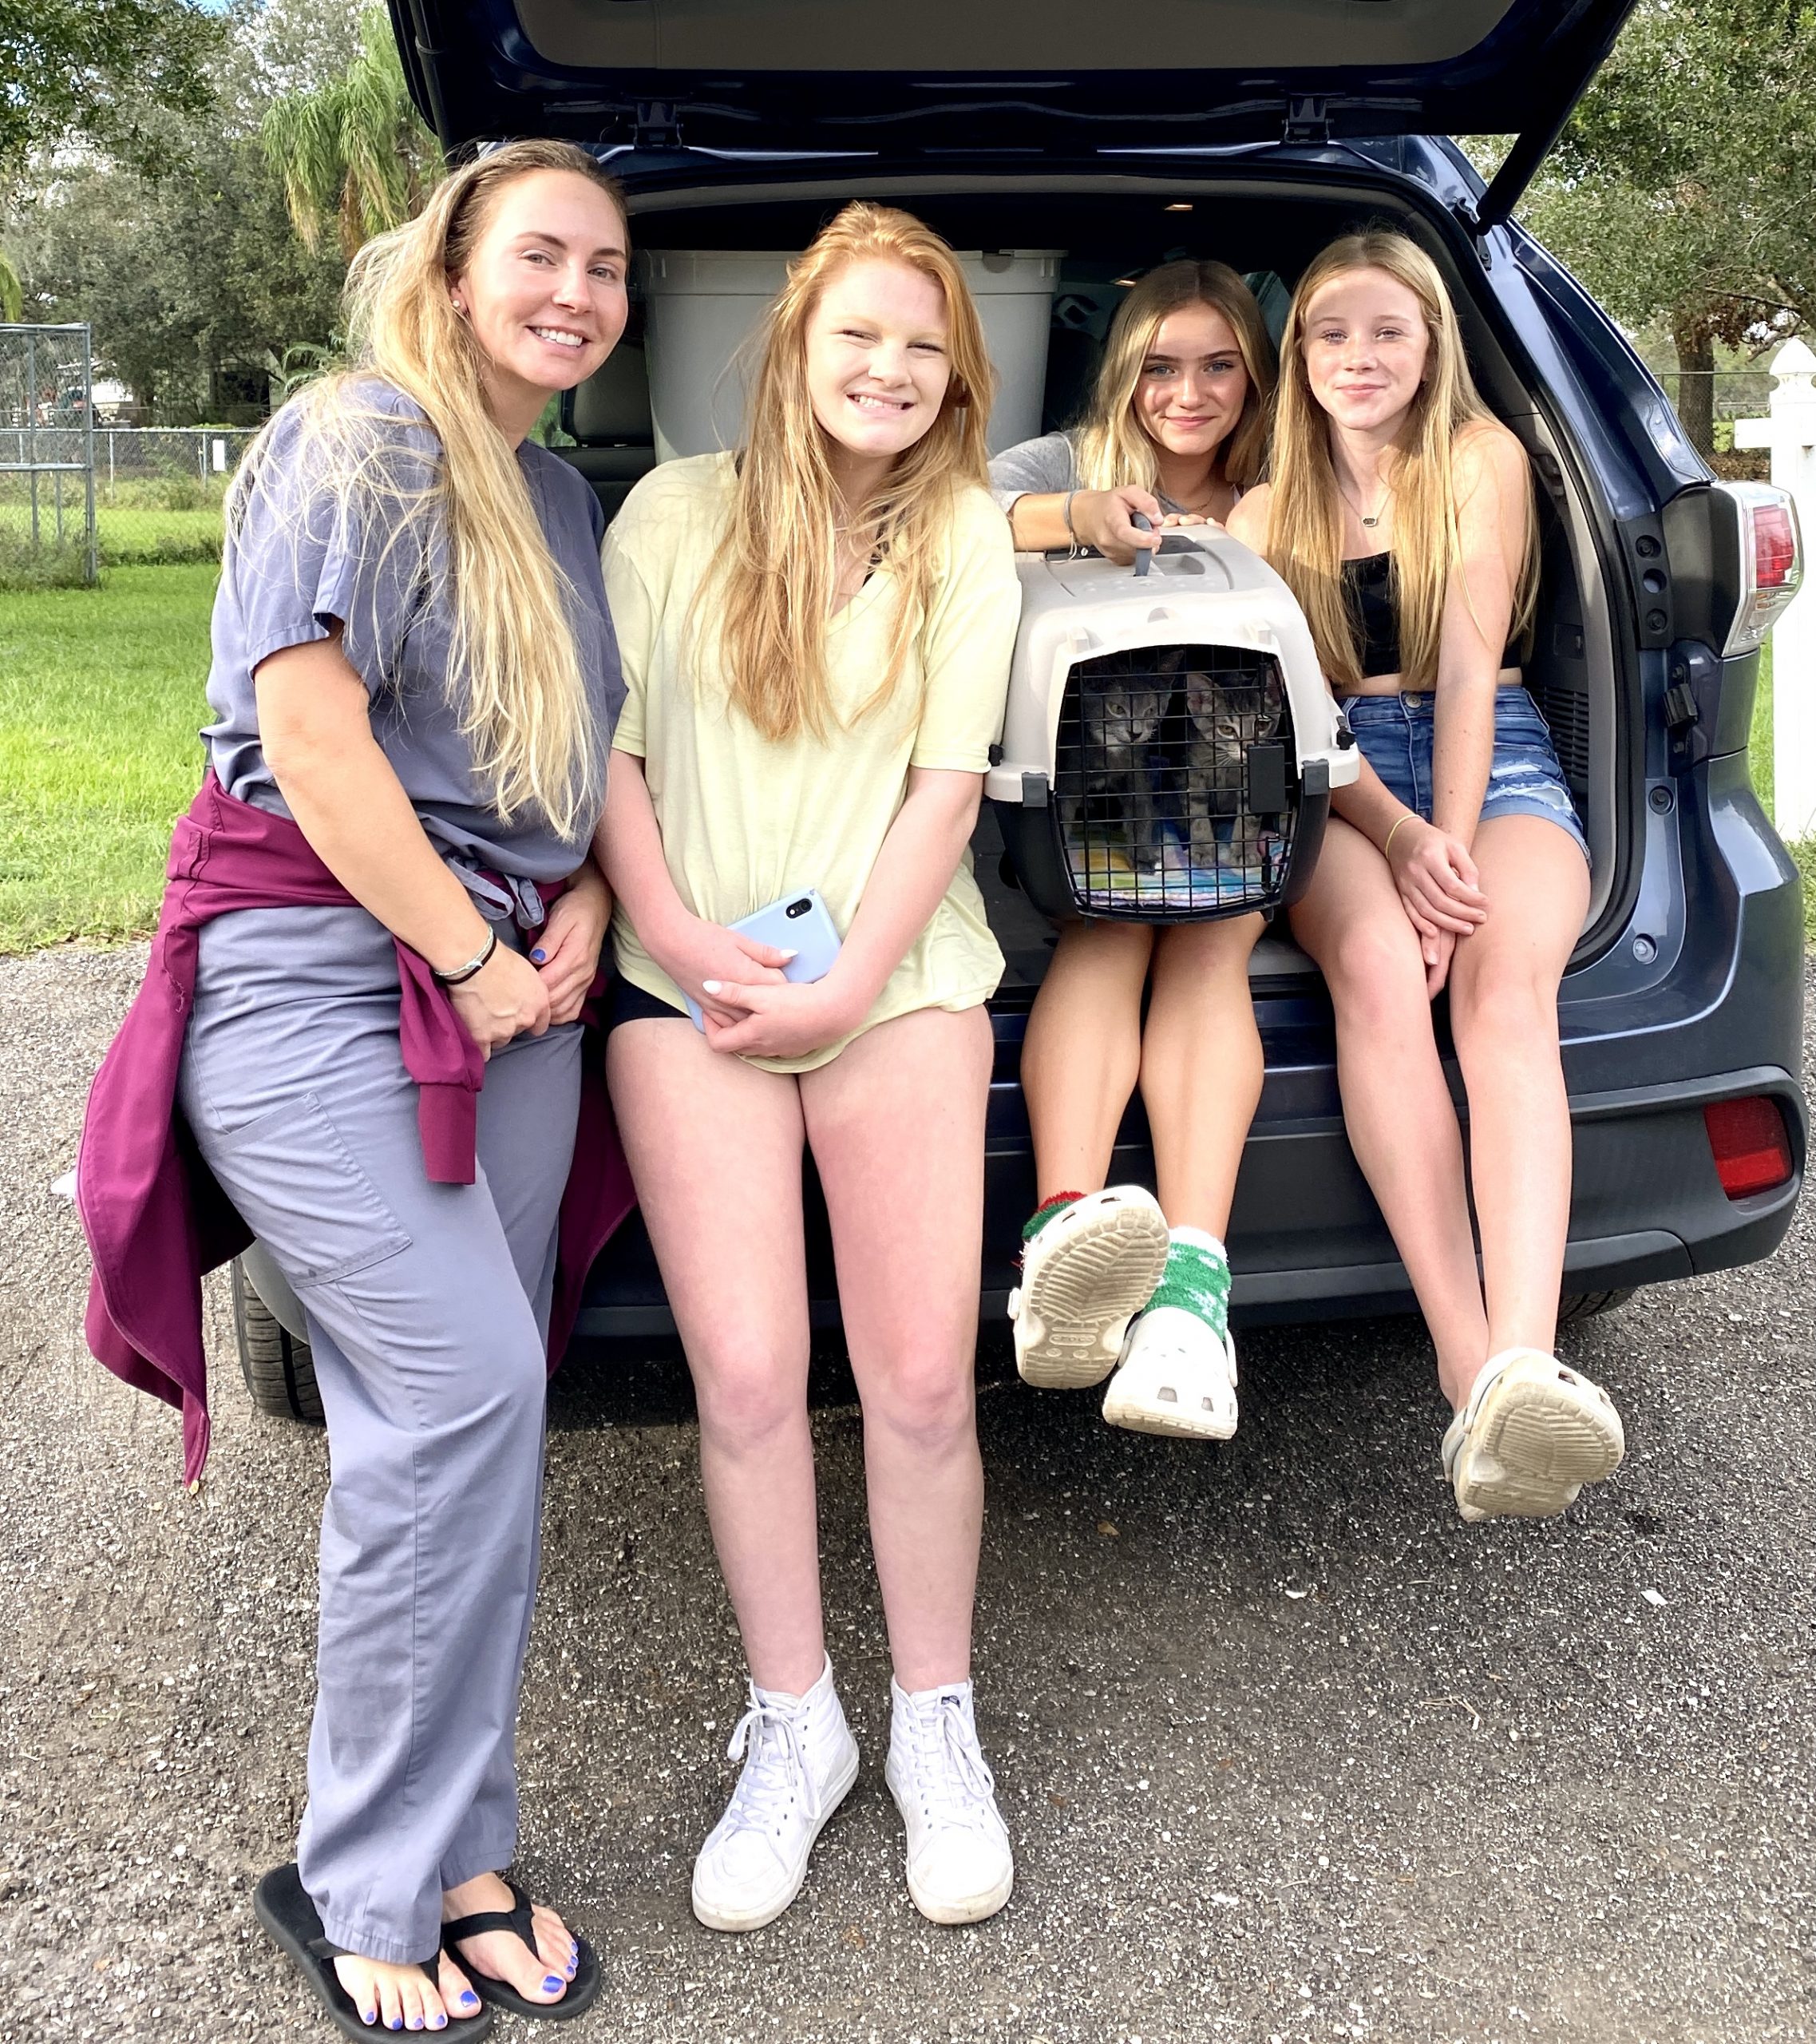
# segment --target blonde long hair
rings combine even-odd
[[[564,142],[532,139],[507,145],[450,173],[412,222],[369,241],[356,255],[346,285],[350,364],[290,400],[304,411],[298,456],[331,498],[339,521],[374,515],[383,535],[378,566],[445,548],[456,617],[447,686],[476,768],[504,820],[527,806],[540,810],[560,838],[572,839],[598,798],[603,763],[575,637],[574,591],[552,557],[515,451],[494,421],[484,395],[485,352],[450,301],[450,282],[465,271],[500,192],[520,177],[547,169],[574,172],[598,185],[625,216],[619,187],[586,152]],[[374,378],[418,406],[439,448],[400,453],[395,418],[374,394]],[[235,519],[258,487],[273,421],[249,450],[233,489]]]
[[[1082,487],[1098,490],[1135,485],[1153,491],[1158,478],[1156,445],[1137,415],[1134,402],[1143,370],[1161,325],[1170,315],[1200,303],[1223,315],[1234,332],[1248,379],[1248,389],[1236,426],[1216,455],[1225,479],[1240,489],[1260,479],[1265,462],[1270,407],[1275,382],[1273,351],[1254,295],[1240,275],[1221,262],[1185,259],[1164,263],[1142,276],[1119,307],[1110,329],[1102,364],[1078,435],[1078,468]]]
[[[1312,392],[1304,354],[1307,310],[1314,295],[1338,275],[1360,268],[1379,269],[1408,288],[1418,300],[1430,338],[1425,373],[1388,477],[1395,495],[1395,541],[1389,570],[1399,624],[1401,670],[1407,682],[1429,689],[1437,676],[1442,618],[1451,573],[1462,562],[1453,466],[1455,440],[1463,427],[1494,418],[1476,390],[1443,281],[1431,257],[1403,234],[1373,228],[1339,239],[1315,258],[1294,291],[1282,340],[1265,555],[1288,584],[1308,620],[1326,675],[1335,686],[1354,686],[1363,679],[1356,628],[1343,592],[1342,502],[1331,457],[1329,420]],[[1538,568],[1536,509],[1528,479],[1525,550],[1515,579],[1509,643],[1524,640],[1535,608]]]
[[[825,665],[825,646],[837,581],[839,541],[854,532],[882,550],[900,595],[890,660],[858,718],[882,708],[895,692],[910,648],[930,620],[956,489],[987,486],[986,430],[994,379],[979,315],[957,259],[943,239],[906,212],[858,201],[845,207],[797,259],[759,330],[756,374],[727,529],[701,590],[701,615],[708,600],[719,612],[718,640],[730,699],[766,739],[785,741],[804,730],[822,739],[836,723]],[[848,511],[835,481],[825,436],[813,412],[805,374],[806,325],[829,281],[849,265],[872,259],[901,263],[935,281],[945,295],[952,374],[939,414],[926,434],[901,454],[867,501]]]

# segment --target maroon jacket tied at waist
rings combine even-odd
[[[173,835],[162,909],[144,981],[98,1071],[87,1103],[77,1173],[77,1204],[94,1264],[85,1324],[90,1350],[113,1374],[182,1409],[185,1483],[199,1479],[209,1445],[200,1278],[243,1250],[252,1237],[201,1158],[176,1100],[178,1072],[194,996],[200,928],[218,915],[252,908],[356,905],[290,820],[227,795],[211,770]],[[419,955],[398,941],[402,1063],[418,1087],[418,1121],[426,1175],[433,1182],[472,1185],[476,1177],[477,1106],[485,1064],[443,988]],[[558,1266],[548,1344],[552,1371],[564,1351],[592,1258],[635,1203],[606,1095],[596,1030],[588,1029],[577,1142],[560,1214]]]

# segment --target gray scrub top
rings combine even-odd
[[[552,882],[580,866],[597,821],[597,807],[577,819],[575,838],[564,842],[532,805],[503,822],[480,775],[447,686],[454,620],[453,591],[439,520],[403,521],[396,493],[433,489],[440,471],[441,445],[417,406],[390,386],[375,380],[360,391],[374,416],[356,428],[382,486],[335,489],[324,477],[320,447],[303,446],[303,398],[286,407],[273,422],[256,479],[229,526],[212,626],[212,660],[207,692],[216,719],[204,730],[216,775],[229,794],[277,814],[287,814],[259,747],[253,671],[275,651],[327,638],[332,620],[343,624],[342,651],[370,692],[372,729],[436,850],[458,867],[485,867],[514,879]],[[625,692],[600,568],[603,516],[590,485],[556,455],[526,439],[516,456],[555,561],[568,580],[580,664],[595,719],[602,790],[605,756]]]

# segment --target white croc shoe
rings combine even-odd
[[[994,1778],[978,1744],[970,1682],[911,1694],[892,1681],[892,1733],[884,1778],[904,1821],[907,1834],[907,1882],[912,1900],[923,1915],[936,1923],[958,1924],[979,1921],[999,1911],[1009,1898],[1013,1883],[1013,1856],[1006,1828],[995,1802]]]
[[[1618,1413],[1604,1391],[1554,1357],[1533,1349],[1514,1349],[1490,1359],[1476,1380],[1464,1409],[1454,1418],[1442,1443],[1442,1463],[1462,1519],[1471,1522],[1498,1516],[1546,1517],[1559,1515],[1575,1500],[1584,1484],[1604,1480],[1618,1466],[1624,1453],[1624,1429]]]
[[[853,1785],[858,1769],[858,1752],[836,1693],[829,1659],[818,1681],[798,1700],[750,1689],[750,1705],[734,1731],[727,1757],[746,1763],[726,1809],[699,1851],[694,1871],[691,1900],[694,1915],[706,1927],[730,1932],[758,1928],[781,1915],[803,1886],[811,1849],[824,1825]]]
[[[1108,1424],[1142,1432],[1221,1440],[1232,1438],[1237,1427],[1236,1364],[1233,1341],[1219,1336],[1200,1315],[1177,1306],[1151,1307],[1134,1323],[1124,1346],[1122,1362],[1106,1392],[1102,1413]]]
[[[1145,1305],[1165,1274],[1169,1242],[1167,1225],[1157,1202],[1142,1187],[1126,1185],[1083,1196],[1044,1225],[1023,1249],[1022,1282],[1008,1300],[1018,1369],[1023,1380],[1041,1388],[1073,1388],[1097,1384],[1117,1365],[1130,1319]]]

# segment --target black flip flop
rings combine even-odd
[[[445,2040],[445,2044],[474,2044],[490,2034],[496,2021],[491,2009],[484,2007],[475,2015],[461,2018],[451,2014],[442,2029],[394,2032],[381,2020],[365,2022],[336,1973],[331,1961],[346,1951],[326,1939],[317,1908],[302,1885],[297,1865],[291,1862],[266,1874],[255,1890],[254,1907],[259,1922],[278,1945],[291,1959],[341,2034],[365,2043],[406,2034]],[[420,1969],[431,1982],[437,1982],[437,1962],[420,1963]]]
[[[595,1954],[585,1939],[573,1932],[578,1962],[575,1977],[568,1982],[564,1996],[553,2002],[535,2002],[521,1995],[507,1983],[485,1974],[457,1948],[461,1939],[501,1930],[515,1934],[544,1967],[536,1946],[532,1913],[532,1899],[508,1876],[505,1878],[515,1904],[510,1911],[478,1911],[442,1924],[443,1949],[458,1964],[484,2000],[515,2014],[540,2020],[560,2021],[581,2015],[595,2002],[603,1987],[603,1974]]]

